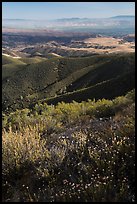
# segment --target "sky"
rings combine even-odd
[[[135,15],[135,2],[2,2],[2,18],[5,19],[20,19],[45,20],[65,18],[105,18],[120,15]]]

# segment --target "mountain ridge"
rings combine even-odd
[[[85,19],[83,20],[94,19],[101,19],[103,18],[89,18],[83,17],[85,18],[73,17],[69,17],[71,18],[66,18],[52,19],[43,19],[45,20],[41,19],[28,19],[30,18],[26,19],[20,19],[12,18],[14,19],[8,18],[3,18],[3,20],[26,20],[24,21],[31,20],[29,21],[33,20],[32,21],[34,20],[41,21],[56,20],[62,20],[62,19],[66,20],[70,19],[68,20],[72,19],[73,20]],[[127,18],[127,17],[131,18],[135,18],[135,16],[133,15],[116,15],[118,16],[104,17],[103,19],[116,18]]]

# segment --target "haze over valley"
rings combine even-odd
[[[2,39],[3,41],[3,48],[11,49],[11,47],[13,51],[19,51],[19,55],[22,53],[28,56],[38,55],[45,56],[50,53],[62,56],[83,56],[93,54],[111,53],[122,52],[134,52],[135,46],[135,17],[126,15],[120,15],[107,18],[65,18],[53,20],[39,20],[17,19],[3,19],[2,29],[3,33]]]

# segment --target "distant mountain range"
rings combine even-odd
[[[110,17],[113,18],[117,19],[115,18],[122,19],[129,18],[127,19],[131,18],[135,18],[135,16],[133,15],[121,15],[117,16]]]
[[[114,19],[118,18],[119,19],[120,18],[125,19],[126,18],[130,18],[134,19],[136,17],[133,15],[117,15],[119,16],[114,16],[106,18],[102,18],[105,19],[116,18]],[[84,20],[99,19],[103,19],[101,18],[81,18],[75,17],[77,18],[68,18],[54,19],[55,20],[82,20],[80,19]],[[11,19],[5,18],[2,20],[19,20],[23,21],[21,20],[26,21],[35,21],[33,20],[38,21],[46,21],[44,20],[29,19]],[[52,19],[51,21],[53,21]]]
[[[107,29],[105,28],[112,29],[125,29],[129,28],[134,30],[135,28],[135,16],[119,15],[121,16],[116,16],[108,18],[66,18],[51,20],[44,20],[16,19],[3,19],[2,22],[2,27],[5,28],[14,28],[19,29],[17,28],[28,29],[26,28],[33,29],[48,29],[67,30],[72,30],[85,28],[96,29]]]

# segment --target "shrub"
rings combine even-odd
[[[7,133],[8,132],[3,131],[2,147],[3,161],[2,163],[3,167],[3,171],[10,172],[10,170],[14,169],[15,170],[19,168],[22,164],[28,161],[29,162],[35,163],[36,161],[40,159],[41,160],[46,159],[48,156],[48,152],[46,148],[46,140],[42,139],[36,129],[26,129],[24,133],[20,133],[16,132],[15,133],[11,131]]]
[[[133,202],[135,199],[135,181],[134,183],[135,172],[135,105],[130,94],[113,100],[103,100],[83,102],[79,103],[75,102],[68,104],[60,103],[56,106],[49,106],[46,104],[40,104],[35,107],[35,110],[27,110],[17,111],[8,115],[3,115],[3,122],[2,157],[3,161],[2,165],[3,185],[3,202],[13,201],[20,202],[97,202]]]

